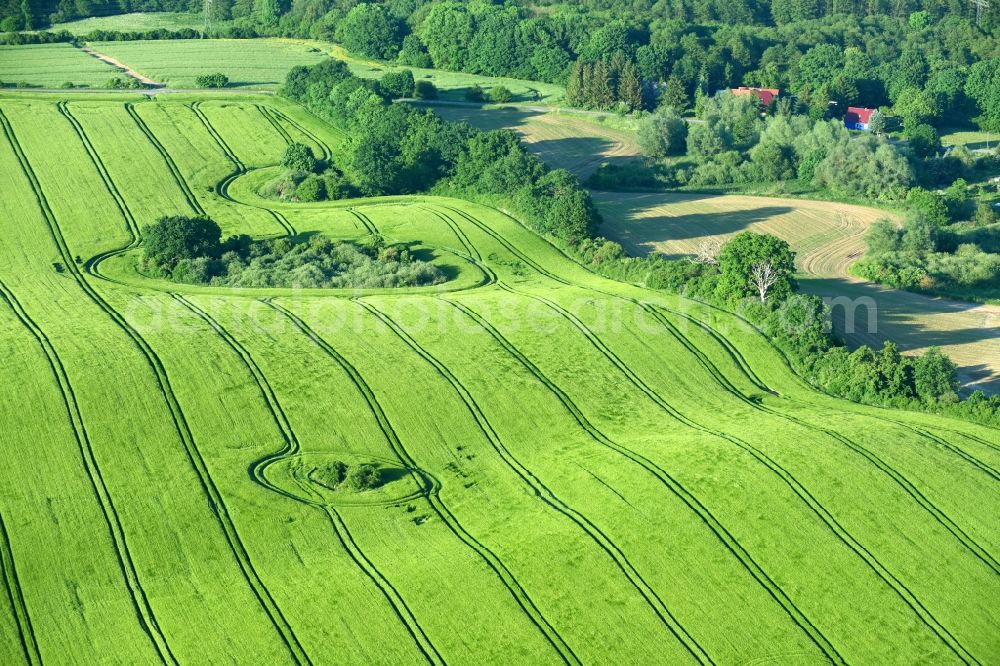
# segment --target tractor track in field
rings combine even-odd
[[[715,370],[708,369],[722,385],[751,407],[791,421],[809,429],[827,434],[864,457],[893,479],[942,525],[966,547],[974,556],[996,573],[998,569],[997,562],[989,552],[970,537],[945,514],[933,504],[906,478],[867,449],[839,434],[765,407],[754,402],[729,383],[727,378],[719,379],[715,374],[721,374],[717,367],[712,366]],[[875,417],[888,422],[895,423],[937,443],[974,465],[994,479],[998,478],[996,470],[967,453],[928,432],[905,423],[884,417]],[[702,353],[686,339],[682,340],[679,332],[654,311],[650,311],[644,304],[631,298],[611,294],[598,290],[587,288],[588,290],[628,301],[639,306],[648,311],[676,337],[680,343],[690,350],[700,362],[708,362]],[[752,371],[744,358],[739,354],[739,364],[755,384],[769,393],[775,393],[764,385]],[[550,273],[518,252],[516,256],[543,275],[551,279],[565,283],[562,279]],[[721,335],[702,322],[686,315],[681,315],[709,331],[717,340]],[[462,212],[463,217],[481,229],[484,225]],[[928,613],[931,629],[937,621]],[[730,354],[737,353],[734,348],[729,345]],[[941,632],[951,636],[942,625]],[[939,638],[948,643],[942,634],[938,633]],[[511,289],[501,283],[500,288]],[[539,301],[541,297],[529,296]]]
[[[162,157],[173,178],[193,212],[203,216],[207,214],[184,179],[176,164],[162,145],[136,111],[132,102],[126,102],[124,106],[127,112],[150,143]]]
[[[19,641],[27,662],[31,666],[41,665],[43,662],[21,585],[17,573],[13,551],[9,536],[2,514],[0,514],[0,574],[3,578],[4,585],[15,616],[15,621],[17,625]]]
[[[494,338],[509,354],[515,358],[558,399],[577,424],[598,444],[612,450],[640,466],[652,475],[691,511],[696,515],[726,549],[808,637],[831,663],[846,663],[832,644],[774,580],[753,558],[745,548],[696,496],[667,471],[651,460],[613,440],[590,422],[583,412],[565,392],[549,378],[509,340],[478,313],[454,299],[438,297],[464,313],[476,322]]]
[[[59,225],[49,206],[40,184],[19,144],[5,115],[0,110],[0,124],[18,158],[21,167],[30,184],[51,237],[69,272],[81,289],[133,342],[145,358],[156,380],[160,392],[165,401],[176,431],[206,496],[210,509],[215,516],[246,581],[295,661],[300,664],[312,664],[274,599],[256,570],[208,468],[207,464],[195,440],[171,385],[163,363],[148,342],[89,283],[80,269],[74,262]]]
[[[332,158],[333,152],[329,145],[327,144],[314,133],[309,130],[292,118],[278,109],[273,107],[265,107],[269,113],[277,119],[285,122],[304,136],[315,143],[320,150],[319,160],[327,161]]]
[[[286,145],[291,145],[293,142],[291,135],[283,128],[273,116],[269,114],[265,107],[259,104],[254,104],[255,107],[268,124],[278,133]]]
[[[502,245],[505,249],[531,268],[540,274],[556,282],[566,286],[572,286],[570,282],[557,276],[541,267],[538,263],[528,257],[487,225],[461,210],[447,205],[439,205],[439,207],[449,210],[455,213]]]
[[[747,378],[756,386],[767,393],[777,396],[754,372],[745,358],[726,337],[709,325],[701,320],[681,312],[662,306],[653,306],[689,321],[701,328],[717,342],[729,355]],[[866,417],[897,425],[950,451],[955,455],[978,468],[996,481],[999,477],[996,469],[956,446],[938,437],[929,431],[923,430],[911,424],[885,416],[873,414]],[[995,450],[1000,450],[1000,446],[968,433],[946,429],[947,432],[968,438]],[[614,295],[615,298],[623,298],[643,307],[640,302],[630,298]],[[819,429],[834,437],[841,436],[821,428]],[[807,404],[800,400],[789,398],[792,402]],[[792,418],[781,413],[782,418]],[[815,429],[819,426],[805,426]],[[755,408],[763,407],[754,403]],[[775,412],[764,407],[765,410]],[[745,400],[746,396],[740,397]]]
[[[581,321],[556,303],[538,295],[515,290],[501,283],[500,288],[530,298],[547,305],[566,319],[610,362],[637,388],[672,417],[687,426],[701,432],[719,437],[745,451],[781,479],[839,540],[860,558],[915,614],[949,649],[965,663],[979,663],[958,641],[926,608],[916,595],[897,578],[864,546],[843,527],[826,507],[782,465],[746,440],[702,425],[691,419],[666,402],[660,395],[640,378]]]
[[[267,456],[251,466],[250,475],[270,490],[274,485],[266,481],[260,471],[269,462],[297,454],[301,449],[301,443],[272,385],[249,351],[224,327],[206,312],[180,294],[172,293],[172,297],[207,324],[240,360],[253,379],[275,425],[282,437],[284,445],[281,451]],[[413,639],[418,649],[430,664],[445,664],[444,660],[397,589],[374,564],[357,544],[339,512],[331,506],[321,506],[330,523],[335,535],[350,558],[381,592],[398,619]]]
[[[82,465],[90,483],[94,497],[102,513],[121,573],[140,626],[149,639],[164,664],[178,664],[167,639],[159,624],[143,585],[129,547],[123,524],[97,459],[74,389],[64,365],[49,337],[30,316],[7,286],[0,280],[0,299],[8,305],[20,323],[32,336],[44,355],[58,387],[81,458]],[[19,627],[22,618],[18,612]]]
[[[541,481],[539,477],[516,458],[506,447],[469,390],[454,376],[448,368],[418,343],[389,316],[374,306],[358,298],[352,300],[385,324],[408,346],[450,384],[470,413],[479,430],[506,464],[534,493],[538,499],[574,523],[604,551],[643,598],[666,628],[697,661],[704,664],[714,663],[710,657],[676,619],[656,592],[645,580],[620,548],[599,528],[583,514],[569,506]]]
[[[216,187],[216,192],[225,199],[237,205],[243,205],[260,210],[266,211],[282,228],[289,237],[295,236],[297,232],[284,215],[269,208],[254,206],[236,200],[228,194],[228,187],[235,179],[248,172],[247,168],[211,123],[200,107],[200,101],[188,105],[202,123],[211,137],[223,153],[234,165],[235,171],[221,181]]]
[[[841,434],[758,403],[748,397],[695,345],[664,316],[661,310],[673,311],[637,301],[632,302],[649,314],[667,330],[698,362],[721,388],[752,409],[798,425],[813,432],[826,435],[862,457],[886,475],[907,494],[940,525],[949,532],[972,554],[996,574],[1000,574],[1000,567],[987,550],[970,537],[949,517],[930,500],[903,474],[865,446]]]
[[[480,556],[511,594],[517,604],[566,664],[576,665],[582,663],[560,634],[549,622],[504,562],[491,550],[477,539],[465,528],[440,497],[441,484],[434,476],[428,475],[432,482],[425,495],[433,511],[459,540]],[[264,300],[263,302],[287,318],[341,368],[361,395],[394,453],[404,466],[411,470],[420,469],[405,447],[377,398],[376,394],[357,369],[333,347],[298,316],[272,300]],[[426,482],[417,481],[424,487]]]

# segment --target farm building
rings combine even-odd
[[[732,93],[737,96],[741,96],[754,95],[766,106],[770,105],[772,101],[778,97],[781,92],[777,89],[772,89],[740,86],[742,87],[730,89]]]
[[[845,128],[850,129],[869,131],[869,123],[871,116],[876,110],[867,108],[857,107],[849,107],[845,115],[844,120]]]

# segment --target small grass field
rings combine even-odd
[[[954,131],[944,131],[941,135],[941,141],[943,146],[964,146],[972,150],[994,150],[1000,147],[1000,133],[990,133],[979,131],[958,130]]]
[[[535,81],[497,77],[491,77],[436,69],[408,68],[413,72],[415,79],[430,80],[439,90],[441,99],[456,101],[465,100],[465,91],[477,84],[488,91],[492,87],[501,85],[508,88],[514,95],[514,102],[521,103],[553,104],[560,101],[565,91],[564,86]],[[381,63],[357,57],[349,54],[339,45],[316,43],[329,52],[332,57],[345,61],[354,75],[361,78],[378,79],[387,71],[403,68],[389,63]]]
[[[229,87],[274,90],[283,82],[288,71],[294,66],[315,64],[327,56],[317,45],[300,40],[277,39],[233,40],[225,39],[203,40],[157,40],[118,42],[96,42],[87,44],[99,53],[105,54],[155,81],[172,88],[195,88],[195,79],[198,75],[219,72],[229,77]]]
[[[406,196],[310,203],[273,203],[254,194],[290,141],[308,142],[321,156],[337,152],[344,134],[277,96],[0,94],[0,307],[0,663],[474,664],[932,664],[995,663],[999,657],[1000,431],[938,416],[865,407],[819,394],[793,373],[776,348],[741,319],[692,301],[599,277],[501,211],[454,198]],[[381,291],[202,288],[147,279],[130,265],[150,224],[173,214],[212,216],[229,235],[330,237],[407,243],[455,270],[441,287]],[[338,463],[376,466],[379,487],[355,493],[330,481]]]
[[[467,122],[477,128],[488,130],[504,128],[513,130],[520,134],[530,150],[541,158],[552,168],[564,168],[584,179],[605,162],[614,163],[639,157],[639,149],[633,132],[603,124],[598,118],[562,112],[541,112],[526,108],[503,107],[478,109],[472,108],[437,106],[434,112],[448,120]]]
[[[60,43],[60,44],[0,46],[0,82],[7,86],[24,84],[33,87],[57,88],[66,83],[71,83],[77,87],[102,87],[110,78],[120,75],[119,69],[94,58],[73,45]]]
[[[148,13],[136,12],[132,13],[87,18],[58,24],[54,24],[45,29],[52,32],[65,30],[75,35],[84,35],[96,30],[135,32],[159,29],[178,30],[187,28],[192,29],[204,29],[205,22],[202,13],[176,12],[154,12]]]
[[[864,234],[871,223],[880,218],[894,218],[892,213],[867,207],[829,202],[736,195],[671,194],[634,194],[595,192],[594,196],[604,219],[601,233],[622,243],[631,254],[645,254],[655,251],[674,258],[694,255],[700,243],[710,238],[723,242],[737,232],[747,230],[775,235],[789,242],[796,254],[804,289],[831,299],[848,299],[857,319],[847,338],[853,343],[879,346],[885,338],[897,342],[904,351],[919,352],[938,345],[959,364],[963,381],[970,387],[1000,392],[1000,308],[992,305],[979,306],[893,290],[857,280],[849,272],[849,266],[863,255],[865,248]],[[843,335],[845,323],[843,305],[834,308],[835,326]]]

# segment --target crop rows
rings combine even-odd
[[[990,663],[1000,649],[986,633],[998,620],[987,599],[1000,591],[994,516],[1000,446],[992,430],[939,419],[849,405],[811,392],[776,352],[728,315],[597,277],[499,210],[436,197],[298,204],[251,200],[239,184],[278,159],[285,144],[305,140],[325,160],[337,149],[333,134],[301,111],[253,98],[246,101],[62,102],[43,112],[68,137],[94,204],[88,209],[63,200],[69,190],[55,184],[45,138],[22,127],[28,111],[0,111],[3,135],[51,248],[26,244],[0,250],[0,308],[43,368],[75,453],[66,459],[86,481],[95,518],[84,524],[104,541],[146,650],[163,663],[183,663],[199,650],[196,629],[183,626],[183,602],[169,592],[183,566],[158,574],[154,565],[223,551],[246,608],[226,603],[208,581],[189,602],[228,615],[212,632],[246,621],[281,661],[304,664],[357,660],[440,663],[488,659],[579,664],[605,657],[627,662],[660,659],[713,664],[775,657],[847,663],[916,657],[945,662]],[[228,233],[378,235],[456,255],[483,274],[449,293],[242,296],[117,281],[122,259],[135,255],[144,227],[170,207],[219,218]],[[100,361],[44,311],[43,289],[28,286],[12,267],[46,273],[117,341],[107,350],[144,377],[166,434],[136,447],[175,447],[185,475],[164,469],[164,492],[196,494],[207,507],[205,529],[156,541],[141,533],[123,469],[94,410],[85,368]],[[36,665],[46,654],[40,583],[19,532],[44,528],[15,520],[0,496],[0,572],[23,659]],[[387,461],[414,490],[397,501],[350,502],[300,472],[313,456]],[[249,659],[239,638],[217,646],[220,658]],[[175,329],[147,325],[144,314],[160,309]],[[517,326],[531,313],[547,326],[544,333]],[[125,135],[136,140],[134,169],[126,162]],[[621,327],[604,327],[603,312],[617,312]],[[182,538],[176,554],[149,549]],[[120,224],[123,236],[99,234]]]

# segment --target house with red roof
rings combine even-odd
[[[730,89],[732,93],[737,96],[742,96],[753,95],[757,97],[764,106],[769,106],[775,98],[779,97],[780,91],[777,89],[773,89],[750,87],[740,86],[742,87]]]
[[[849,107],[845,115],[844,120],[845,128],[850,129],[868,131],[871,115],[877,110],[868,108],[856,107]]]

